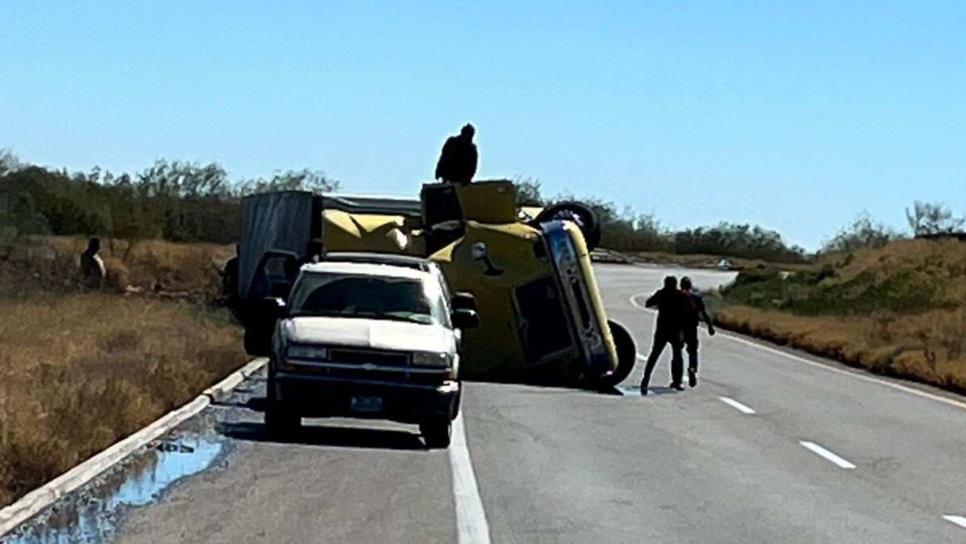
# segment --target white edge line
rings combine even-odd
[[[874,377],[866,374],[863,370],[852,371],[838,368],[830,364],[810,360],[806,358],[750,340],[744,338],[733,333],[719,332],[716,336],[749,346],[802,363],[834,373],[848,376],[868,382],[878,384],[962,409],[966,409],[966,402],[960,401],[940,395],[935,394],[912,387]],[[630,304],[636,308],[649,311],[653,311],[638,304],[635,299],[644,294],[634,294],[629,299]]]
[[[800,444],[807,449],[829,461],[843,469],[851,470],[856,468],[856,465],[815,443],[807,441],[800,441]]]
[[[18,501],[0,510],[0,538],[12,530],[61,498],[87,483],[117,463],[186,420],[200,412],[211,403],[213,393],[229,390],[242,381],[246,375],[251,375],[267,363],[267,358],[259,358],[250,362],[188,403],[164,415],[147,426],[100,452],[51,481],[21,497]],[[235,383],[226,389],[225,384]]]
[[[452,436],[452,442],[449,448],[449,456],[452,472],[452,481],[456,515],[458,540],[459,544],[490,544],[489,529],[479,492],[466,441],[465,429],[463,424],[462,413],[453,421]]]
[[[720,400],[744,414],[751,415],[756,414],[755,410],[739,402],[727,397],[719,397]]]
[[[944,515],[943,518],[947,521],[959,526],[966,529],[966,517],[961,516],[957,515]]]

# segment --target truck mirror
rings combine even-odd
[[[456,309],[451,314],[451,319],[455,328],[460,329],[468,329],[478,327],[480,324],[480,319],[478,314],[475,310],[467,309]]]

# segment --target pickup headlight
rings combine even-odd
[[[412,361],[413,366],[420,366],[446,368],[452,366],[452,356],[447,353],[418,352],[413,354]]]
[[[295,359],[322,360],[326,360],[328,357],[328,349],[323,347],[304,345],[294,345],[288,347],[286,351],[286,358]]]

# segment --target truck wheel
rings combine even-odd
[[[451,421],[447,418],[439,418],[421,423],[419,427],[425,443],[428,448],[433,449],[444,449],[449,447],[451,440],[451,434],[452,428]]]
[[[591,208],[581,202],[563,202],[544,209],[533,222],[536,226],[543,222],[555,220],[570,220],[578,225],[583,234],[588,251],[592,251],[599,245],[601,237],[601,226],[596,214]]]
[[[632,337],[626,328],[618,323],[608,320],[608,324],[615,342],[618,359],[618,367],[613,374],[601,380],[601,385],[605,387],[615,387],[625,380],[629,376],[633,369],[636,362],[637,354],[636,347]]]

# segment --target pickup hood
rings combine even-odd
[[[281,322],[281,328],[286,342],[328,345],[410,352],[419,351],[442,353],[455,353],[455,337],[453,331],[441,325],[429,325],[394,321],[351,318],[311,317],[297,317]]]

